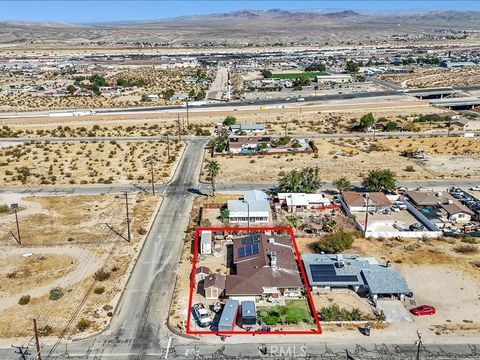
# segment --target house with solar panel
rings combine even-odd
[[[360,295],[365,295],[371,297],[375,303],[378,298],[385,297],[396,297],[402,300],[405,295],[411,296],[412,294],[404,277],[390,267],[390,263],[384,264],[379,264],[375,258],[367,257],[362,257],[351,254],[347,255],[337,254],[304,254],[302,258],[310,287],[313,292],[321,292],[322,290],[341,289],[350,289],[356,292]]]
[[[285,302],[285,298],[296,298],[301,297],[304,288],[290,236],[285,236],[261,234],[256,234],[233,239],[233,260],[232,273],[226,276],[225,291],[225,297],[242,301],[268,302],[273,304]]]

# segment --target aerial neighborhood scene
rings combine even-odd
[[[3,0],[0,15],[0,360],[121,359],[292,359],[421,360],[480,359],[480,2],[472,1],[203,1],[86,1]]]

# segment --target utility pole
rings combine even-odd
[[[166,137],[167,143],[167,162],[170,163],[170,147],[169,136],[167,133]]]
[[[17,211],[16,207],[14,210],[16,222],[17,232],[17,237],[15,237],[14,233],[13,235],[13,231],[10,231],[12,235],[20,246],[21,244],[21,237],[19,228],[19,224]]]
[[[180,114],[177,114],[177,119],[176,121],[178,129],[178,140],[181,141],[181,125]]]
[[[129,214],[128,199],[128,192],[125,192],[126,209],[127,227],[127,240],[130,241],[131,241],[130,224]]]
[[[187,129],[189,126],[189,102],[187,97],[186,104],[186,113],[187,125]]]
[[[420,333],[417,329],[417,334],[418,340],[416,342],[417,347],[416,360],[420,360],[420,349],[423,344],[422,342],[422,338]]]
[[[366,211],[364,227],[364,236],[366,235],[368,223],[368,218],[369,212],[368,214],[369,202],[369,194],[367,193],[365,194],[366,204]]]
[[[37,325],[36,319],[33,319],[33,323],[34,329],[35,339],[37,355],[37,360],[42,360],[40,348],[40,344],[39,339]]]
[[[288,123],[286,120],[285,125],[285,134],[283,135],[287,136]]]
[[[154,171],[153,164],[154,160],[153,158],[149,158],[147,161],[150,165],[151,177],[152,191],[152,195],[155,195],[155,188]]]

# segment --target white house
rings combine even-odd
[[[229,212],[229,221],[233,223],[245,224],[252,223],[254,224],[259,223],[268,223],[270,215],[268,195],[261,191],[254,190],[245,192],[243,200],[229,200],[227,204]]]
[[[212,231],[203,231],[201,232],[200,249],[200,253],[203,255],[210,255],[212,252]]]
[[[440,204],[440,207],[447,213],[449,221],[457,223],[466,223],[470,222],[474,212],[465,206],[457,202],[449,201],[450,202]]]
[[[330,200],[322,194],[291,193],[279,193],[278,196],[279,203],[281,207],[286,206],[289,212],[293,212],[302,211],[306,209],[321,209],[325,208],[330,204]]]

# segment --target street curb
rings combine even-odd
[[[179,331],[173,327],[170,323],[170,317],[169,315],[168,317],[166,322],[167,328],[168,326],[169,331],[180,337],[182,337],[188,339],[200,340],[201,339],[192,335],[185,334]],[[170,302],[169,310],[169,314],[170,315],[173,304],[174,296],[172,296]],[[178,279],[178,275],[176,275],[175,278],[174,289],[174,293],[176,288]]]

